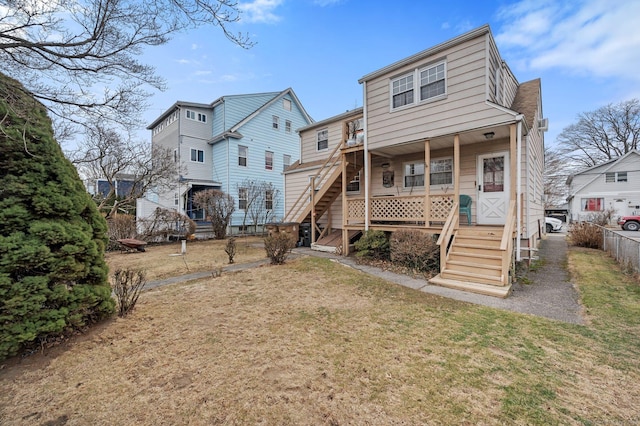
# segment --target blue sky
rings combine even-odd
[[[255,0],[238,2],[243,12],[241,21],[229,27],[232,32],[248,33],[256,45],[247,51],[229,42],[218,28],[208,28],[179,34],[168,44],[147,49],[145,61],[157,67],[157,73],[167,81],[168,91],[154,94],[150,101],[152,105],[144,116],[147,125],[178,100],[208,103],[224,95],[277,91],[292,87],[309,114],[316,120],[321,120],[362,105],[362,89],[358,82],[359,78],[382,67],[485,24],[489,24],[501,54],[519,81],[524,82],[538,77],[542,79],[544,116],[550,120],[550,128],[545,137],[547,146],[553,146],[563,128],[575,122],[579,113],[640,96],[640,0],[619,0],[549,1],[545,0],[499,1],[451,0],[444,2],[401,0],[386,2],[358,0]],[[150,140],[150,131],[144,131],[141,136]]]

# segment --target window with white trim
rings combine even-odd
[[[284,110],[291,111],[292,107],[292,105],[291,100],[287,99],[283,99],[283,106]]]
[[[203,163],[204,161],[204,152],[203,150],[193,149],[193,147],[190,151],[190,158],[192,162],[196,162]]]
[[[289,120],[285,120],[285,132],[290,133],[291,133],[292,126],[292,122]]]
[[[240,187],[239,189],[238,187],[238,206],[239,210],[246,210],[247,206],[248,198],[248,189],[244,187]]]
[[[581,207],[582,211],[604,211],[604,198],[581,198]]]
[[[424,186],[425,171],[424,162],[416,162],[412,163],[404,163],[404,188],[419,187]]]
[[[238,148],[238,165],[241,166],[247,166],[248,148],[249,147],[239,145]]]
[[[437,64],[423,69],[419,70],[420,82],[420,100],[422,101],[446,94],[446,66],[444,61]]]
[[[274,194],[273,190],[266,190],[265,193],[265,210],[269,211],[274,209],[273,208],[273,196]]]
[[[206,123],[206,114],[198,113],[197,116],[197,120],[200,122]]]
[[[274,130],[278,130],[279,128],[279,117],[274,115],[272,118],[273,119],[272,124],[272,126]]]
[[[413,73],[395,79],[391,81],[392,91],[392,108],[397,108],[414,103],[414,94],[413,81],[414,77]]]
[[[291,155],[285,154],[283,154],[283,170],[284,172],[291,163]]]
[[[453,185],[453,158],[437,158],[430,160],[430,185]]]
[[[328,129],[324,129],[317,132],[317,151],[327,150],[328,148]]]
[[[195,120],[196,115],[195,111],[190,110],[186,110],[186,118],[190,119]]]
[[[607,172],[605,175],[605,182],[607,183],[624,182],[628,182],[627,172]]]
[[[274,153],[270,151],[265,151],[265,169],[268,170],[273,170],[273,159]]]

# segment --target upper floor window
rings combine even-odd
[[[425,168],[423,162],[416,162],[414,163],[406,163],[404,166],[404,187],[407,188],[415,187],[424,186]]]
[[[190,158],[192,162],[198,162],[203,163],[204,161],[204,150],[192,149],[191,148],[190,153],[191,154]]]
[[[273,170],[273,157],[274,153],[270,151],[265,151],[265,169],[268,170]]]
[[[445,94],[446,90],[445,78],[446,76],[446,67],[444,62],[441,62],[433,66],[426,68],[420,70],[420,99],[421,101]]]
[[[290,120],[285,120],[285,130],[287,133],[291,133],[292,123]]]
[[[196,120],[200,122],[206,123],[207,119],[207,118],[206,114],[201,113],[197,113],[194,111],[190,110],[186,110],[186,116],[187,118],[192,120]]]
[[[328,149],[328,129],[324,129],[317,132],[317,150],[319,151]]]
[[[283,99],[283,108],[288,111],[291,111],[292,107],[292,105],[291,100],[287,99]]]
[[[283,170],[284,172],[291,163],[291,156],[287,154],[284,154],[283,157]]]
[[[453,158],[443,158],[441,159],[434,159],[430,161],[430,185],[453,185]]]
[[[274,115],[273,118],[272,125],[273,129],[278,130],[279,128],[279,117]]]
[[[246,210],[247,208],[248,196],[248,189],[244,187],[240,187],[239,189],[238,187],[238,206],[239,210]]]
[[[627,173],[628,172],[607,172],[605,175],[605,182],[607,183],[624,182],[628,182]]]
[[[238,165],[241,166],[247,166],[248,147],[244,146],[240,146],[242,145],[238,146]]]
[[[392,81],[392,102],[393,108],[396,108],[410,104],[413,104],[414,100],[413,81],[413,73],[405,76],[398,78]]]

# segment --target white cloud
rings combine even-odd
[[[274,13],[275,9],[282,4],[283,0],[255,0],[248,3],[239,3],[238,6],[242,13],[241,18],[241,22],[260,23],[274,23],[280,21],[282,18]]]
[[[528,68],[537,69],[561,68],[577,74],[601,77],[618,77],[638,79],[640,75],[637,70],[640,66],[640,33],[636,17],[640,15],[640,2],[614,2],[606,0],[590,0],[563,2],[544,0],[524,0],[500,9],[498,13],[498,20],[503,23],[500,32],[496,37],[498,44],[509,49],[516,62]]]

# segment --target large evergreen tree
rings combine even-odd
[[[0,74],[0,359],[16,354],[20,349],[39,340],[79,327],[109,315],[115,310],[108,279],[108,269],[103,259],[106,242],[106,223],[86,191],[74,167],[64,156],[53,135],[51,122],[43,105],[30,96],[18,82]]]

